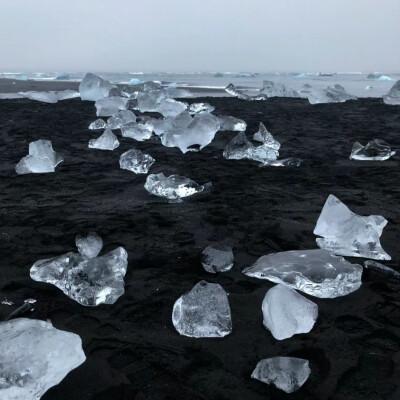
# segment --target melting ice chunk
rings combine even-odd
[[[202,255],[202,263],[203,267],[206,271],[211,273],[224,272],[229,271],[233,267],[234,259],[234,255],[231,247],[219,243],[211,245],[204,249]]]
[[[246,134],[243,132],[241,132],[231,140],[227,145],[224,150],[223,154],[224,158],[238,160],[248,158],[252,151],[254,147],[252,143],[248,140]]]
[[[155,159],[148,154],[144,154],[139,150],[135,149],[131,149],[121,155],[119,163],[121,169],[125,169],[133,172],[137,174],[146,174],[155,161]]]
[[[298,92],[295,90],[290,88],[286,88],[284,84],[276,82],[265,80],[263,82],[263,87],[260,91],[260,93],[265,94],[268,98],[271,97],[290,97],[295,98],[300,97]]]
[[[87,73],[80,83],[79,90],[82,100],[96,101],[100,99],[108,96],[110,91],[112,87],[110,83],[96,75],[91,73]]]
[[[384,217],[375,215],[366,217],[357,215],[353,212],[337,198],[331,194],[326,201],[317,222],[316,226],[314,230],[314,234],[323,237],[316,239],[317,243],[320,248],[326,249],[343,256],[363,257],[381,260],[390,260],[391,258],[382,248],[379,239],[385,226],[388,222]]]
[[[353,146],[351,154],[349,158],[355,160],[378,161],[383,161],[388,159],[397,152],[391,150],[390,146],[384,141],[379,139],[375,139],[369,142],[368,142],[366,146],[362,146],[358,141]]]
[[[275,339],[280,340],[289,338],[296,334],[307,333],[311,330],[318,316],[318,306],[289,287],[281,284],[279,284],[269,290],[265,296],[262,304],[263,320],[264,326],[270,330]]]
[[[383,96],[383,100],[385,104],[392,105],[400,105],[400,80],[398,80],[389,91],[386,95]]]
[[[62,156],[53,150],[51,141],[47,140],[38,140],[29,144],[29,155],[22,158],[16,167],[16,171],[19,175],[23,174],[34,173],[43,173],[54,172],[56,166],[64,160]]]
[[[201,281],[193,287],[191,291],[181,296],[174,304],[172,316],[172,321],[175,328],[181,335],[198,338],[211,337],[223,337],[231,333],[232,329],[231,314],[226,292],[219,284],[209,283],[205,281]]]
[[[225,89],[225,91],[233,96],[243,100],[250,101],[256,101],[265,100],[269,98],[266,94],[262,94],[255,96],[250,96],[237,89],[233,84],[229,84]]]
[[[88,147],[91,148],[103,150],[111,150],[111,151],[115,149],[119,146],[119,142],[117,138],[110,129],[106,129],[104,133],[99,137],[96,139],[90,139]]]
[[[111,97],[107,97],[99,99],[95,102],[96,112],[96,116],[111,116],[117,113],[121,110],[126,110],[126,104],[128,99],[124,97],[118,97],[115,96]]]
[[[97,256],[100,252],[103,247],[103,242],[101,237],[95,232],[89,232],[88,236],[77,235],[75,242],[79,252],[84,258],[93,258]]]
[[[82,348],[82,341],[78,335],[54,328],[50,322],[24,318],[20,318],[0,323],[0,397],[4,400],[39,400],[48,389],[60,383],[69,372],[83,363],[86,358]]]
[[[397,279],[400,279],[400,272],[396,271],[393,269],[375,261],[370,260],[366,260],[364,263],[365,268],[380,272],[391,277],[393,277]]]
[[[31,100],[33,100],[48,103],[57,103],[59,99],[58,98],[57,94],[54,92],[42,92],[31,91],[27,92],[19,92],[18,94],[22,95],[22,96]]]
[[[158,106],[156,110],[158,112],[164,116],[164,117],[175,116],[179,115],[182,112],[187,109],[187,104],[182,102],[180,102],[170,98],[166,98],[168,99],[163,99]]]
[[[320,249],[314,249],[312,250],[302,250],[288,251],[270,254],[261,257],[251,266],[243,270],[243,273],[248,276],[284,284],[295,289],[300,290],[310,295],[322,298],[333,298],[346,295],[358,289],[361,285],[362,267],[357,264],[352,264],[343,258],[336,256],[328,250]]]
[[[247,126],[246,122],[240,119],[230,116],[229,116],[222,115],[217,117],[220,125],[220,131],[245,131]]]
[[[121,129],[122,136],[134,139],[138,141],[144,141],[151,138],[152,134],[152,129],[153,129],[152,125],[144,123],[145,124],[141,123],[131,122],[122,126]]]
[[[89,125],[89,129],[92,130],[101,130],[106,128],[107,126],[106,122],[102,119],[100,119],[100,118],[96,120]]]
[[[121,111],[107,119],[107,128],[112,130],[117,129],[119,129],[126,124],[133,122],[136,122],[136,117],[134,113],[130,110],[123,110]]]
[[[113,304],[120,296],[124,294],[124,278],[127,268],[127,253],[121,246],[103,256],[88,258],[84,258],[80,254],[71,252],[54,258],[38,261],[31,267],[30,274],[31,278],[36,281],[50,283],[62,290],[66,295],[81,304],[87,306],[96,306],[102,303],[109,304]]]
[[[150,193],[154,195],[172,200],[176,200],[202,192],[211,186],[211,182],[204,185],[200,185],[188,178],[178,175],[171,175],[167,177],[162,173],[157,174],[152,174],[148,175],[144,188]]]
[[[75,90],[70,90],[69,89],[65,90],[56,92],[56,95],[59,101],[64,100],[80,97],[80,93],[79,92]]]
[[[194,103],[189,106],[189,110],[190,114],[202,113],[206,112],[207,113],[212,113],[210,112],[214,111],[215,107],[207,103]]]
[[[263,142],[263,144],[273,149],[278,150],[280,149],[280,143],[274,139],[271,133],[270,133],[262,122],[260,122],[259,128],[258,132],[254,133],[253,140]]]
[[[251,377],[267,384],[272,384],[287,393],[291,393],[299,390],[307,380],[311,372],[308,360],[290,357],[273,357],[275,358],[264,359],[259,362],[252,374]]]
[[[340,84],[334,84],[336,85],[329,86],[325,89],[319,90],[311,90],[308,96],[308,99],[311,104],[332,103],[343,102],[350,100],[357,100],[357,97],[349,94]]]

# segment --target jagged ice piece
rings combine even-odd
[[[137,174],[146,174],[155,161],[155,159],[148,154],[144,154],[139,150],[135,149],[131,149],[121,155],[119,163],[121,169],[125,169],[133,172]]]
[[[216,243],[205,248],[202,253],[202,265],[204,269],[208,272],[213,273],[224,272],[228,271],[233,267],[234,259],[234,255],[231,247],[220,243]]]

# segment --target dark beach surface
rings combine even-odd
[[[178,400],[253,400],[277,399],[394,400],[400,399],[400,282],[365,269],[361,288],[348,296],[331,299],[309,298],[319,305],[319,317],[311,332],[278,342],[262,324],[261,302],[272,283],[246,277],[240,272],[262,255],[279,251],[316,248],[314,227],[325,200],[331,192],[359,215],[380,214],[389,220],[381,239],[382,247],[393,257],[386,265],[399,270],[400,249],[399,206],[399,154],[384,162],[361,162],[348,159],[354,141],[366,142],[375,138],[384,139],[396,149],[400,149],[400,116],[399,107],[384,105],[381,99],[363,99],[340,104],[310,105],[307,100],[275,98],[264,102],[246,102],[233,98],[201,98],[187,102],[205,101],[216,107],[215,114],[225,114],[244,119],[248,125],[247,132],[253,134],[262,120],[281,144],[281,157],[301,157],[305,163],[299,168],[259,168],[255,162],[224,160],[221,151],[236,133],[218,132],[214,141],[200,152],[183,154],[176,148],[165,148],[155,139],[140,143],[120,136],[120,147],[114,151],[88,150],[88,140],[101,135],[86,128],[96,118],[94,103],[73,99],[50,105],[24,99],[0,100],[0,209],[1,213],[0,270],[0,299],[12,300],[16,306],[0,305],[0,317],[4,318],[30,297],[38,301],[27,317],[51,321],[55,327],[79,334],[88,360],[43,396],[43,400]],[[114,304],[90,308],[79,305],[53,286],[32,281],[28,271],[35,261],[75,250],[75,234],[97,230],[105,244],[104,253],[122,245],[129,252],[129,265],[125,281],[125,294]],[[179,336],[171,322],[172,307],[177,298],[201,280],[220,283],[227,292],[232,312],[233,333],[222,339],[195,339]],[[130,148],[138,148],[157,159],[149,173],[182,174],[200,183],[213,182],[213,191],[172,204],[151,195],[143,188],[146,176],[119,169],[119,156]],[[312,373],[300,391],[289,395],[249,377],[260,359],[275,356],[291,356],[309,359]],[[19,160],[28,153],[28,143],[40,139],[51,139],[55,150],[63,154],[65,160],[54,173],[17,176],[14,169]],[[207,245],[224,240],[234,246],[235,262],[233,270],[216,276],[205,272],[201,265],[201,252]],[[363,259],[348,259],[362,264]]]

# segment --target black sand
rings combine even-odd
[[[88,140],[99,135],[87,130],[89,123],[96,119],[93,103],[74,99],[51,105],[23,99],[0,101],[1,178],[0,185],[1,232],[0,249],[0,296],[16,302],[16,307],[0,305],[0,316],[4,318],[28,297],[38,299],[30,318],[50,319],[55,327],[77,333],[82,337],[87,361],[46,394],[43,400],[157,400],[198,399],[221,400],[274,399],[395,400],[400,398],[400,283],[370,271],[364,271],[362,288],[347,296],[330,300],[311,298],[319,305],[319,317],[313,331],[282,341],[276,341],[262,325],[261,302],[271,283],[245,277],[240,271],[265,253],[287,250],[315,248],[314,226],[327,196],[333,193],[359,215],[381,214],[389,220],[382,237],[382,246],[393,258],[385,264],[398,270],[400,233],[399,224],[399,154],[387,162],[358,162],[347,160],[354,141],[366,142],[375,138],[384,139],[397,149],[400,144],[400,116],[398,107],[384,105],[380,99],[366,99],[344,103],[312,106],[302,99],[271,99],[266,102],[245,102],[230,98],[204,98],[216,107],[216,112],[235,116],[248,121],[248,132],[255,133],[261,120],[282,144],[281,157],[304,157],[305,164],[298,168],[259,168],[251,161],[227,161],[222,158],[222,150],[234,134],[229,132],[218,133],[216,139],[200,153],[183,154],[177,149],[167,149],[155,141],[139,143],[123,138],[118,149],[111,152],[87,149]],[[28,270],[35,261],[73,251],[75,234],[95,229],[103,238],[106,252],[122,245],[129,252],[129,266],[126,278],[126,293],[114,305],[86,308],[71,300],[53,286],[31,281]],[[201,279],[220,283],[229,294],[234,333],[222,339],[192,339],[180,336],[171,325],[171,312],[174,301]],[[213,181],[213,192],[176,204],[170,204],[147,193],[143,187],[145,176],[118,169],[119,155],[133,147],[146,151],[157,160],[149,172],[179,173],[202,183]],[[309,359],[312,375],[300,391],[290,395],[249,378],[259,359],[273,356],[294,356]],[[16,176],[14,166],[27,153],[29,142],[40,138],[52,140],[54,149],[64,154],[65,160],[53,174]],[[206,273],[199,262],[202,249],[213,242],[226,239],[234,246],[236,261],[233,271],[216,276]]]

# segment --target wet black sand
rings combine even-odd
[[[38,299],[30,318],[50,319],[56,328],[75,332],[81,336],[87,361],[44,396],[44,400],[149,400],[206,399],[213,400],[276,399],[395,400],[400,398],[400,282],[388,279],[375,272],[364,271],[362,288],[348,296],[330,300],[311,298],[319,305],[319,317],[313,331],[282,341],[276,341],[262,325],[261,302],[271,283],[245,277],[240,271],[265,253],[316,247],[312,231],[327,196],[332,192],[353,210],[362,215],[381,214],[389,220],[380,242],[393,259],[385,264],[398,270],[400,232],[399,225],[399,155],[386,162],[359,162],[347,160],[353,143],[382,138],[396,148],[400,147],[400,108],[384,105],[380,99],[366,99],[338,104],[312,106],[302,99],[271,99],[266,102],[245,102],[230,98],[204,98],[216,107],[216,113],[233,115],[248,121],[248,132],[254,133],[262,120],[282,145],[281,157],[304,157],[305,163],[299,168],[258,168],[254,162],[223,160],[221,151],[234,134],[229,132],[218,133],[214,141],[199,153],[182,154],[178,149],[167,149],[154,140],[142,143],[123,138],[119,148],[111,152],[87,149],[88,139],[99,136],[86,128],[96,117],[93,103],[75,99],[53,104],[44,104],[24,99],[0,101],[0,210],[1,214],[0,267],[0,300],[6,298],[20,305],[28,296]],[[31,281],[28,270],[35,261],[73,251],[75,234],[95,229],[103,238],[106,252],[122,245],[129,252],[129,266],[126,278],[126,293],[113,305],[86,308],[71,300],[53,286]],[[229,294],[233,323],[233,333],[222,339],[191,339],[177,335],[170,321],[173,302],[201,279],[220,283]],[[147,193],[143,187],[145,176],[118,169],[119,155],[133,147],[146,151],[157,160],[149,172],[179,173],[202,183],[213,181],[213,191],[179,204],[170,204]],[[260,359],[274,356],[296,356],[310,360],[311,376],[301,390],[290,395],[251,379],[250,374]],[[54,148],[66,157],[54,174],[15,176],[14,167],[27,152],[29,142],[40,138],[52,140]],[[213,242],[226,239],[234,246],[236,261],[233,271],[216,276],[206,273],[199,262],[202,249]],[[0,317],[4,318],[17,307],[0,305]]]

